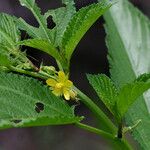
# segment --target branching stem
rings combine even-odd
[[[128,143],[122,135],[122,122],[120,125],[118,129],[118,135],[116,138],[115,136],[117,132],[117,126],[116,128],[112,122],[100,108],[87,96],[77,88],[75,86],[74,88],[77,92],[79,96],[80,97],[82,102],[88,107],[102,123],[105,126],[106,130],[106,131],[101,130],[81,123],[78,123],[74,124],[80,128],[84,129],[93,133],[95,133],[102,136],[103,137],[111,141],[111,143],[115,146],[115,150],[120,150],[120,147],[123,150],[132,150],[131,146]],[[42,75],[37,72],[32,72],[21,69],[11,66],[10,65],[9,69],[14,72],[17,72],[23,74],[29,75],[33,77],[40,78],[45,80],[49,78],[53,78],[53,76],[49,75]]]

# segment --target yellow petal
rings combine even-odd
[[[59,71],[58,74],[58,82],[64,82],[67,78],[67,77],[63,71]]]
[[[57,89],[55,88],[52,92],[53,94],[57,96],[61,96],[63,93],[61,89]]]
[[[47,85],[54,87],[57,83],[54,79],[50,79],[46,80]]]
[[[64,83],[65,85],[65,87],[71,88],[73,85],[72,81],[68,80]]]
[[[68,90],[64,90],[64,96],[66,100],[70,100],[70,94]]]

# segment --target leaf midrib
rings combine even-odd
[[[40,26],[40,28],[41,26],[49,42],[51,43],[51,40],[48,35],[46,29],[43,24],[41,20],[40,19],[37,14],[31,6],[30,7],[30,8],[33,14],[37,20]],[[34,3],[34,5],[33,8],[35,5]]]

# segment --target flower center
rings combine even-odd
[[[56,86],[56,88],[60,89],[65,85],[62,83],[57,83]]]

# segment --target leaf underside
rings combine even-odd
[[[27,77],[17,75],[9,73],[9,74],[4,73],[0,73],[0,125],[0,129],[10,128],[14,127],[18,127],[39,126],[52,125],[69,124],[77,122],[81,120],[81,118],[74,115],[74,110],[62,99],[52,94],[48,87],[45,86],[37,80]]]
[[[20,42],[18,42],[18,45],[23,45],[27,46],[41,50],[46,53],[47,53],[53,57],[57,60],[60,60],[61,59],[59,53],[55,47],[46,40],[44,39],[35,39],[37,38],[33,39],[24,40]]]
[[[141,74],[150,72],[150,62],[149,58],[150,54],[150,43],[149,45],[150,37],[150,23],[149,19],[145,17],[142,13],[126,0],[121,0],[113,6],[108,11],[104,16],[105,20],[106,20],[106,24],[105,28],[107,33],[107,42],[109,53],[108,59],[110,64],[110,68],[111,76],[117,87],[122,87],[126,83],[128,83],[134,80]],[[130,125],[134,124],[139,118],[143,122],[134,129],[133,134],[134,138],[139,142],[143,149],[147,150],[150,146],[150,116],[149,112],[150,108],[150,103],[149,101],[150,93],[146,92],[144,95],[139,98],[128,112],[126,116],[126,124]]]

